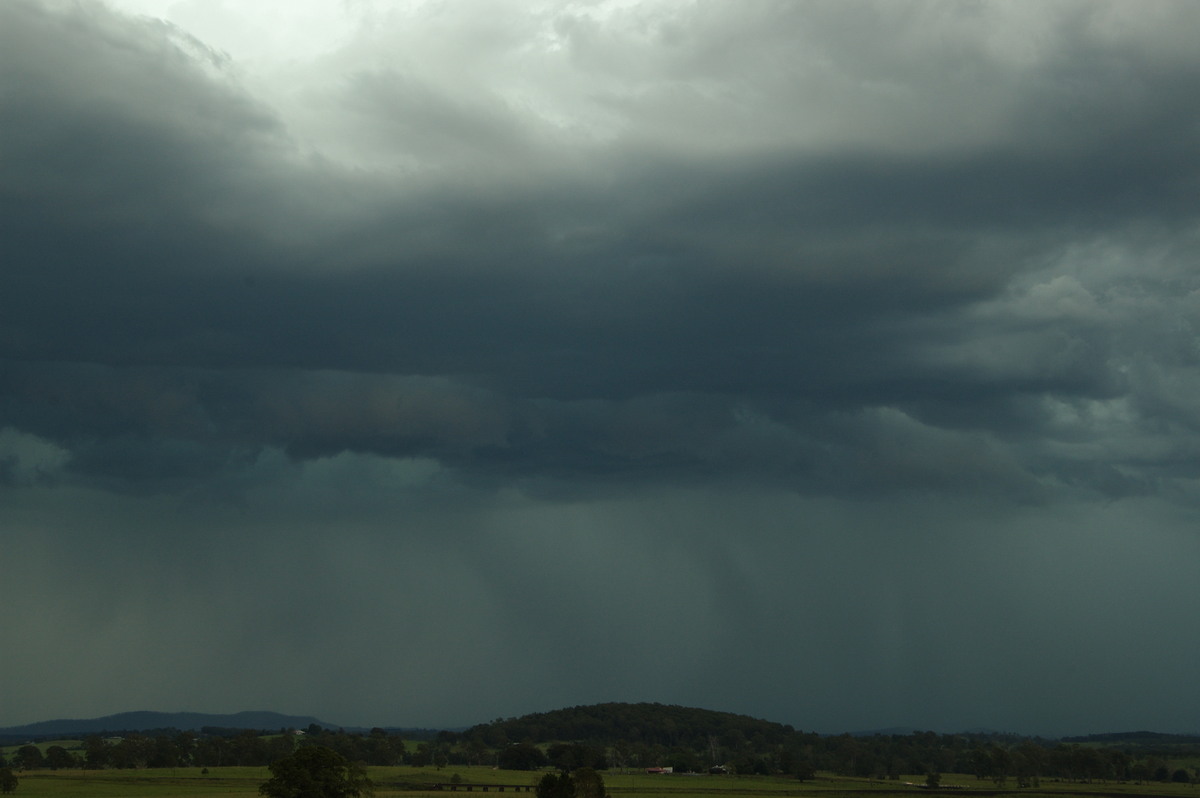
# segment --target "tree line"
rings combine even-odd
[[[791,726],[731,713],[652,703],[611,703],[572,707],[481,724],[448,738],[451,742],[510,752],[507,759],[559,765],[553,755],[589,759],[583,764],[597,768],[671,767],[677,772],[703,772],[717,766],[738,774],[786,774],[809,779],[818,771],[869,778],[896,779],[902,774],[965,773],[998,784],[1032,785],[1044,777],[1078,781],[1197,781],[1200,773],[1171,765],[1171,761],[1200,756],[1200,738],[1146,733],[1055,741],[1004,733],[938,734],[933,732],[830,736],[796,730]],[[529,748],[545,749],[544,762]],[[560,741],[573,741],[570,751],[562,750]]]
[[[32,744],[21,746],[5,761],[0,756],[0,766],[8,765],[19,770],[80,768],[97,769],[251,766],[265,766],[291,755],[301,746],[315,746],[333,750],[350,761],[374,765],[394,765],[410,763],[414,757],[406,750],[404,740],[399,736],[377,728],[368,733],[351,733],[329,730],[314,726],[299,733],[295,730],[281,730],[272,733],[261,730],[203,730],[199,733],[190,731],[160,730],[149,734],[130,732],[118,737],[91,735],[84,739],[79,749],[70,751],[58,744],[43,748]]]
[[[999,785],[1035,786],[1043,778],[1077,781],[1190,782],[1200,780],[1197,770],[1177,766],[1180,759],[1200,756],[1200,740],[1150,738],[1073,742],[999,734],[942,734],[930,733],[825,736],[745,716],[657,704],[603,704],[494,721],[459,732],[442,730],[427,740],[406,743],[400,735],[377,727],[365,733],[326,729],[313,724],[301,733],[291,730],[273,732],[209,728],[197,732],[168,730],[111,737],[89,735],[78,750],[24,745],[0,763],[18,769],[260,766],[273,764],[307,746],[324,747],[353,763],[426,767],[467,765],[530,771],[551,766],[561,772],[669,767],[676,772],[720,772],[813,778],[818,771],[869,778],[898,779],[901,774],[965,773]]]

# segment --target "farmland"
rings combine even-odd
[[[927,795],[934,784],[940,793],[1111,798],[1126,796],[1200,796],[1200,737],[1142,732],[1049,740],[997,733],[937,734],[933,732],[826,736],[744,716],[659,704],[604,704],[498,720],[459,731],[383,729],[349,731],[318,726],[270,730],[205,726],[197,730],[162,729],[124,730],[33,738],[0,747],[0,761],[19,775],[18,796],[59,796],[175,798],[214,796],[254,796],[271,775],[268,766],[312,748],[326,749],[365,772],[379,795],[440,796],[502,792],[511,797],[514,787],[532,788],[547,772],[601,772],[611,798],[699,798],[722,795],[779,798]]]
[[[16,798],[258,798],[258,786],[270,776],[265,767],[180,768],[35,771],[21,772]],[[720,796],[749,796],[753,798],[844,798],[928,795],[929,791],[915,785],[924,784],[924,776],[910,775],[893,780],[855,778],[823,773],[804,783],[790,777],[772,776],[650,775],[637,771],[603,773],[608,791],[613,798],[716,798]],[[376,783],[376,797],[448,798],[449,786],[438,792],[433,785],[457,781],[455,795],[469,792],[477,798],[487,784],[488,796],[500,791],[495,785],[529,786],[537,782],[541,772],[509,771],[483,767],[414,768],[410,766],[368,767],[368,776]],[[1081,798],[1121,798],[1125,796],[1200,796],[1200,788],[1189,784],[1044,781],[1037,788],[998,788],[990,781],[981,781],[970,775],[944,773],[939,793],[958,795]]]

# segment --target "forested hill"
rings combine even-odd
[[[568,708],[476,725],[462,734],[469,739],[478,739],[493,745],[499,740],[539,742],[572,741],[611,745],[618,741],[644,745],[656,745],[702,750],[708,749],[713,738],[751,741],[756,749],[780,745],[797,733],[791,726],[731,713],[655,703],[607,703]]]
[[[74,747],[21,745],[10,763],[26,769],[69,767],[103,768],[264,766],[292,753],[299,746],[319,746],[333,750],[347,759],[375,766],[411,765],[416,767],[466,765],[529,771],[551,766],[567,771],[587,766],[596,769],[669,768],[677,773],[702,772],[791,775],[805,780],[820,772],[898,781],[904,774],[965,773],[1003,785],[1011,777],[1021,786],[1037,786],[1039,778],[1200,783],[1200,745],[1190,736],[1136,732],[1060,741],[989,732],[941,734],[930,731],[827,736],[744,715],[655,703],[612,703],[568,708],[476,725],[464,731],[442,730],[417,738],[410,729],[332,729],[308,718],[252,713],[229,716],[147,713],[126,713],[89,722],[115,735],[83,730],[79,721],[63,721],[21,728],[25,740],[54,733],[55,724],[64,723],[85,738]],[[252,729],[275,731],[304,726],[304,734],[264,734]]]
[[[1193,746],[1200,745],[1200,735],[1186,734],[1174,734],[1145,731],[1093,734],[1082,736],[1065,737],[1061,740],[1066,743],[1091,743],[1109,746],[1162,748],[1172,746]]]
[[[254,729],[305,728],[311,724],[327,728],[332,725],[312,717],[287,715],[266,711],[246,711],[233,714],[216,714],[185,712],[172,713],[145,711],[120,713],[92,719],[59,719],[0,729],[0,738],[28,739],[90,734],[107,732],[144,731],[164,729],[181,730],[199,730],[206,727],[215,727],[237,729]]]
[[[1142,744],[1134,749],[1114,744],[1070,743],[995,732],[940,734],[930,731],[827,736],[741,715],[672,705],[611,703],[569,708],[480,724],[460,733],[442,732],[430,746],[432,756],[483,762],[493,755],[501,768],[530,769],[552,764],[565,770],[583,765],[596,768],[669,767],[676,772],[700,772],[715,768],[724,773],[787,774],[809,779],[818,771],[882,779],[899,779],[901,774],[968,773],[1001,785],[1013,777],[1019,786],[1036,786],[1042,777],[1088,780],[1100,779],[1200,783],[1200,771],[1192,763],[1200,754],[1200,745],[1187,745],[1173,735],[1134,734]]]

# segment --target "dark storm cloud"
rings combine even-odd
[[[1009,710],[936,662],[943,628],[980,674],[1001,679],[1010,641],[1024,634],[1048,652],[1052,685],[1079,673],[1055,628],[1097,628],[1084,603],[1060,607],[1047,585],[1101,594],[1088,572],[1045,568],[1081,556],[1102,572],[1137,548],[1119,529],[1140,524],[1163,550],[1190,553],[1199,445],[1196,115],[1198,7],[1166,2],[1138,16],[1111,4],[836,3],[643,6],[604,18],[567,5],[543,16],[512,13],[486,27],[455,6],[390,20],[290,72],[295,84],[268,92],[232,59],[175,26],[82,4],[13,1],[0,7],[0,520],[30,533],[20,590],[46,596],[59,561],[100,603],[63,590],[50,614],[92,619],[81,647],[112,673],[128,648],[236,686],[196,688],[196,700],[236,702],[335,692],[339,663],[309,651],[307,629],[327,635],[330,651],[395,622],[407,633],[383,642],[381,655],[428,688],[428,700],[385,695],[434,724],[617,697],[705,704],[704,695],[774,718],[771,695],[794,692],[793,675],[819,687],[787,710],[850,725],[1056,725],[1052,710]],[[1137,634],[1140,613],[1176,619],[1192,594],[1172,569],[1167,580],[1117,614],[1117,629]],[[524,707],[455,696],[466,683],[550,703]],[[376,697],[352,691],[328,710],[369,716]],[[18,630],[61,660],[73,652],[24,621]],[[487,654],[451,666],[431,652],[460,651],[469,638]],[[125,559],[146,551],[165,575],[142,578]],[[309,618],[289,599],[299,588],[325,600]],[[1121,657],[1088,682],[1097,692],[1131,662]],[[165,675],[141,695],[171,703],[175,684]],[[253,647],[253,673],[239,680],[237,651]],[[87,571],[94,560],[115,570],[113,581]],[[430,594],[442,597],[427,616],[413,608]],[[258,596],[254,612],[238,608],[239,591]],[[509,645],[535,637],[537,658]],[[1082,723],[1087,706],[1057,704]]]
[[[300,158],[279,120],[239,88],[226,61],[180,31],[83,6],[56,15],[24,2],[10,7],[8,60],[6,233],[17,267],[6,272],[5,328],[10,358],[59,364],[9,372],[12,420],[39,415],[41,435],[100,435],[73,460],[75,469],[126,475],[196,475],[220,466],[222,447],[282,446],[296,456],[350,450],[444,456],[461,468],[497,462],[519,470],[673,469],[802,471],[873,438],[879,408],[899,407],[935,424],[995,431],[1027,420],[1029,396],[1108,399],[1125,391],[1118,335],[1112,323],[1051,315],[1039,321],[964,319],[1072,240],[1149,221],[1168,235],[1189,221],[1187,153],[1197,142],[1180,94],[1196,84],[1195,66],[1166,59],[1129,74],[1141,53],[1086,41],[1067,44],[1079,58],[1053,58],[1023,100],[1012,101],[1015,135],[974,149],[885,153],[861,145],[828,153],[665,154],[649,147],[598,149],[592,166],[496,192],[472,180],[386,182]],[[417,160],[447,161],[421,144],[530,161],[535,142],[509,109],[472,107],[398,74],[358,73],[350,76],[345,100],[377,119],[406,126],[399,144]],[[663,446],[624,448],[618,422],[661,397],[692,396],[676,408],[691,432]],[[774,441],[735,419],[744,401],[773,425]],[[443,375],[430,409],[428,380],[387,375]],[[53,371],[60,376],[48,407],[39,385]]]

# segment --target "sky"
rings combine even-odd
[[[870,2],[291,0],[5,0],[0,5],[0,478],[0,726],[139,710],[225,712],[263,708],[348,725],[451,727],[602,701],[648,701],[736,712],[827,733],[904,726],[948,732],[976,728],[1049,735],[1136,730],[1199,732],[1200,470],[1200,2],[1061,0]]]

